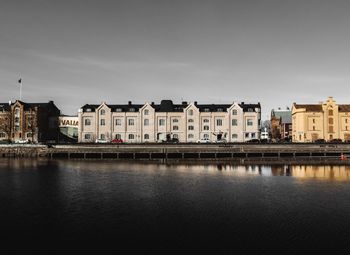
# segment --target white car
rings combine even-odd
[[[20,140],[16,140],[15,143],[21,144],[25,144],[29,143],[29,140],[27,139],[24,139]]]
[[[96,138],[95,143],[109,143],[109,141],[104,139],[97,139]]]
[[[212,142],[208,139],[210,138],[202,138],[199,140],[197,140],[197,143],[209,143]]]

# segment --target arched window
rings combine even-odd
[[[192,109],[188,111],[188,115],[193,115],[193,110]]]
[[[85,125],[86,126],[92,125],[91,124],[91,120],[89,119],[85,119],[84,123]]]
[[[178,119],[173,119],[173,123],[178,123]]]
[[[203,122],[205,123],[209,123],[209,119],[204,119]]]
[[[115,137],[115,139],[121,139],[121,134],[116,134]]]
[[[188,125],[188,130],[194,130],[194,126],[190,125],[189,127]]]
[[[209,126],[207,125],[206,125],[202,128],[205,130],[209,130]]]
[[[189,124],[190,123],[193,123],[195,121],[192,119],[188,119]]]
[[[144,134],[144,139],[147,140],[149,139],[149,134]]]
[[[148,126],[149,124],[149,119],[144,119],[144,126]]]
[[[128,136],[129,140],[133,140],[134,138],[134,134],[129,134]]]
[[[173,130],[178,130],[179,129],[178,126],[173,126]]]

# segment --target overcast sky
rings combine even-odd
[[[131,101],[139,103],[171,99],[175,102],[186,101],[196,101],[203,103],[261,102],[264,120],[272,108],[291,106],[292,102],[305,103],[317,103],[332,95],[338,103],[350,103],[350,1],[322,0],[277,0],[273,1],[257,0],[198,1],[184,0],[133,1],[77,0],[34,1],[0,0],[0,101],[5,102],[19,98],[19,87],[17,82],[20,76],[23,81],[23,101],[34,102],[46,102],[53,99],[64,114],[75,114],[78,108],[86,103],[99,103],[103,101],[116,104]]]

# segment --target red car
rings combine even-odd
[[[113,143],[123,143],[123,140],[121,139],[114,139],[110,142]]]

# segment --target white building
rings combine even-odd
[[[78,115],[79,131],[78,142],[93,142],[97,138],[109,140],[116,139],[121,139],[127,142],[141,143],[146,142],[157,142],[171,138],[178,138],[180,142],[195,142],[202,138],[208,138],[212,141],[216,141],[218,136],[222,135],[228,142],[242,142],[256,138],[260,138],[260,126],[261,110],[260,103],[256,104],[235,103],[231,104],[202,104],[182,102],[182,104],[175,104],[170,100],[162,100],[160,104],[149,103],[143,104],[133,104],[130,102],[126,105],[111,105],[104,103],[97,105],[86,104],[80,109]]]

